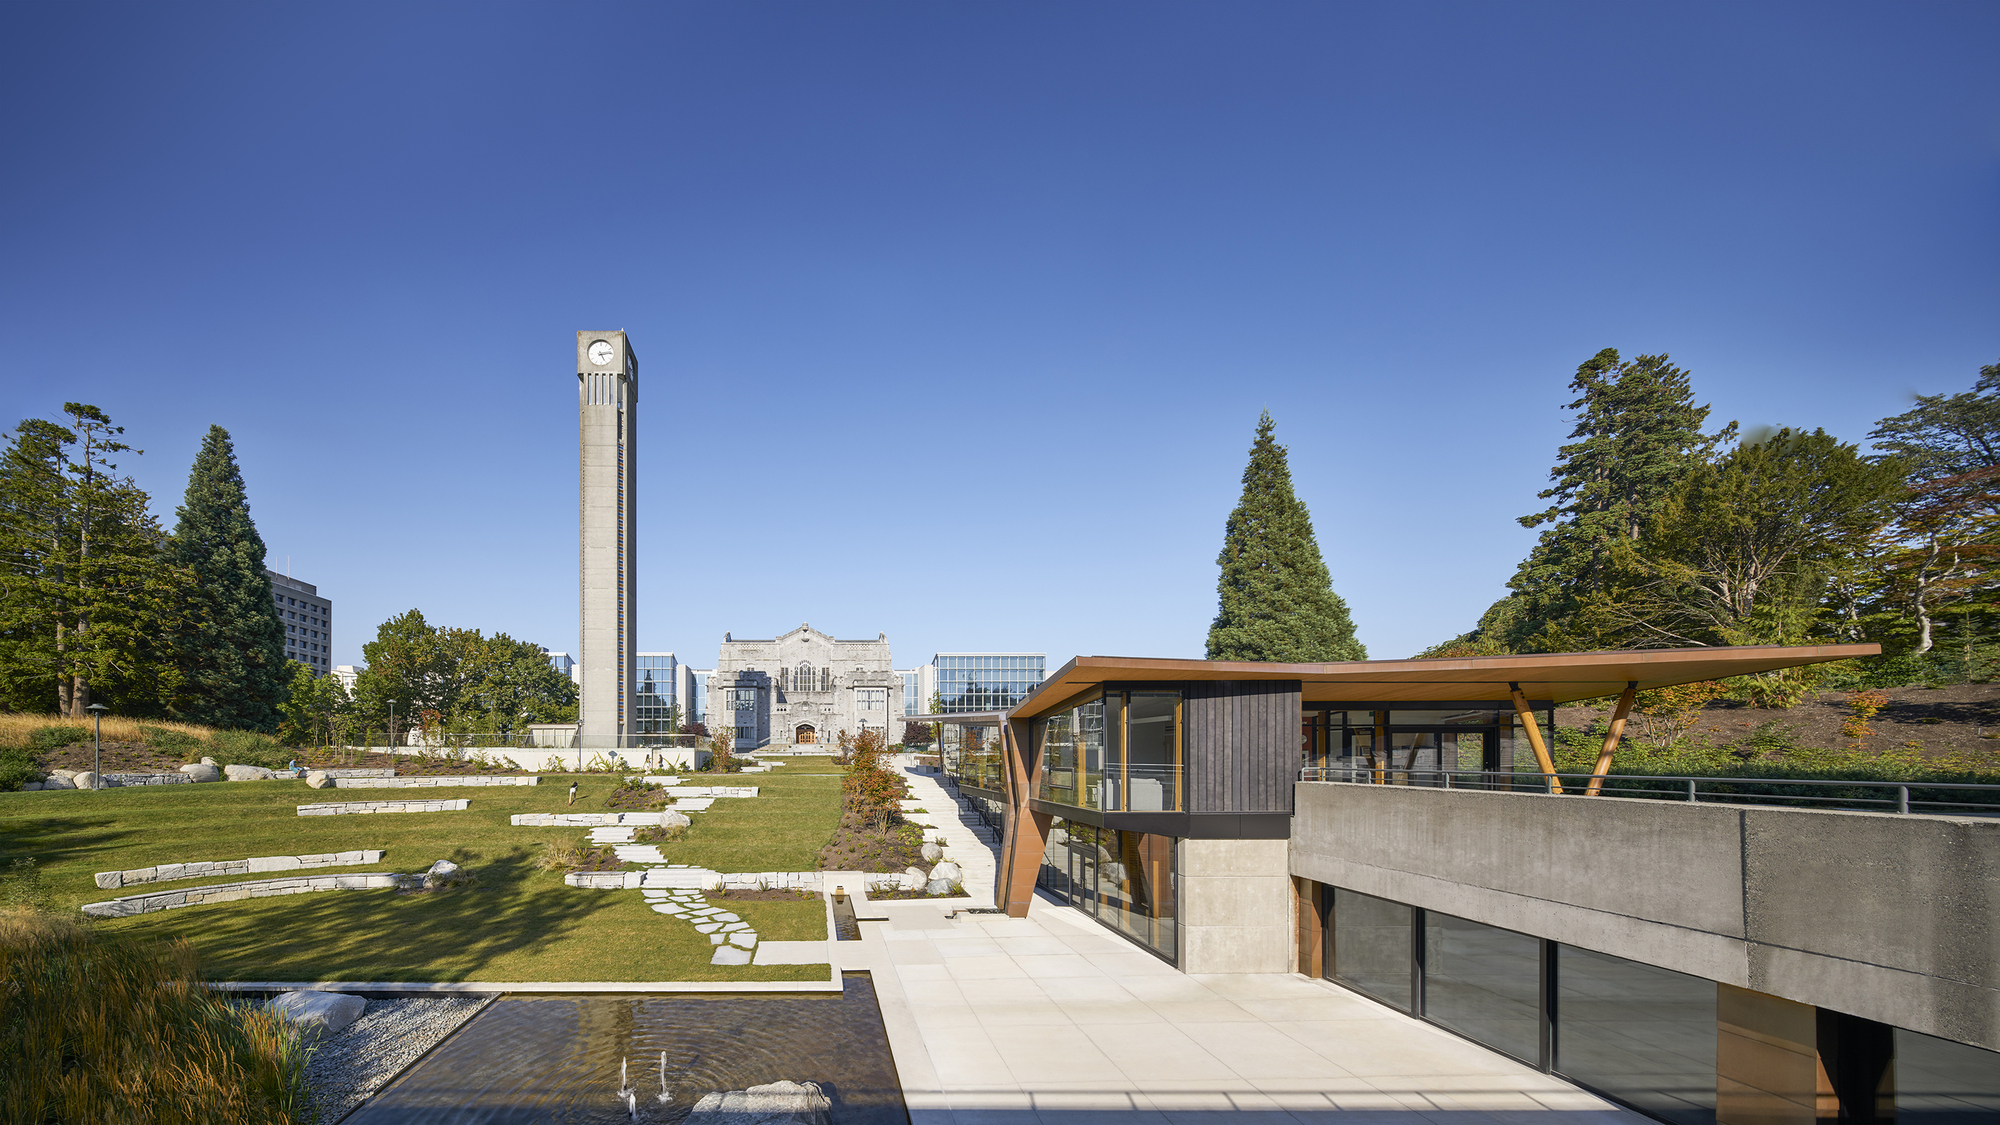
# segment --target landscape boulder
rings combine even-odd
[[[950,895],[954,893],[954,882],[951,880],[933,877],[928,883],[925,888],[926,893],[932,895]]]
[[[661,827],[686,827],[691,826],[691,820],[686,814],[670,811],[666,811],[661,814],[662,818]]]
[[[44,788],[43,782],[25,782],[22,786],[23,791],[38,791]]]
[[[923,890],[929,878],[922,869],[912,866],[907,868],[901,877],[901,890],[912,892]]]
[[[782,1081],[724,1093],[709,1093],[699,1100],[685,1120],[688,1125],[830,1125],[830,1100],[816,1083]]]
[[[459,865],[448,860],[439,859],[422,875],[422,885],[427,888],[454,886],[469,881],[470,875]]]
[[[325,789],[333,786],[333,779],[323,771],[313,770],[305,774],[304,779],[307,785],[313,789]]]
[[[80,771],[65,769],[57,769],[50,772],[50,776],[60,778],[66,780],[73,780]]]
[[[921,849],[922,858],[927,862],[935,863],[941,860],[943,855],[943,849],[935,842],[926,842]]]
[[[76,787],[72,779],[73,775],[69,776],[62,776],[69,771],[61,771],[53,773],[46,777],[41,788],[50,790],[57,789],[72,789]]]
[[[109,783],[101,780],[98,774],[88,771],[77,774],[73,779],[73,787],[80,789],[94,789],[109,787]]]
[[[200,759],[199,764],[206,765],[220,769],[221,763],[212,757],[205,756]]]
[[[366,1006],[365,998],[356,995],[306,990],[281,993],[267,1003],[266,1008],[296,1025],[307,1037],[332,1035],[344,1030],[359,1018]]]
[[[945,861],[934,866],[930,874],[933,880],[942,879],[956,882],[963,880],[963,872],[959,865],[950,861]]]
[[[196,763],[179,766],[179,772],[188,776],[195,782],[215,782],[220,780],[221,776],[220,772],[216,767],[203,763]]]
[[[273,771],[267,768],[249,765],[231,764],[222,769],[229,781],[268,780],[275,778]]]

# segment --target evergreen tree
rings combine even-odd
[[[192,576],[192,584],[182,597],[173,653],[178,680],[170,708],[177,719],[225,728],[270,731],[277,729],[281,707],[290,697],[290,672],[284,652],[285,628],[274,603],[272,587],[265,569],[266,548],[251,519],[246,491],[228,432],[212,424],[194,462],[169,549],[170,558]]]
[[[1519,521],[1525,527],[1549,526],[1509,584],[1512,593],[1486,612],[1478,635],[1501,642],[1515,651],[1549,651],[1601,646],[1609,623],[1598,621],[1588,609],[1607,583],[1613,546],[1642,539],[1682,479],[1736,435],[1733,422],[1712,436],[1702,433],[1710,407],[1694,403],[1688,372],[1674,366],[1665,354],[1622,361],[1617,349],[1606,348],[1580,366],[1570,386],[1579,396],[1565,408],[1578,413],[1570,443],[1560,447],[1550,487],[1537,495],[1552,505]]]
[[[1285,448],[1273,440],[1274,421],[1266,411],[1261,417],[1243,479],[1243,495],[1228,520],[1219,562],[1219,610],[1206,639],[1208,660],[1298,662],[1366,660],[1366,650],[1357,638],[1347,605],[1332,589],[1330,575],[1318,548],[1307,508],[1294,495]]]
[[[103,700],[132,715],[157,712],[157,680],[152,654],[170,575],[158,556],[163,535],[148,509],[148,496],[128,477],[118,477],[111,456],[136,451],[118,439],[122,432],[94,405],[65,403],[68,425],[37,419],[21,422],[0,451],[0,700],[13,709],[56,712],[82,719],[90,702]]]

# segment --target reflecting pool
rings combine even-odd
[[[349,1117],[344,1125],[525,1125],[530,1122],[604,1124],[632,1121],[621,1086],[621,1063],[641,1122],[679,1123],[703,1095],[785,1080],[817,1082],[831,1100],[834,1125],[909,1125],[871,979],[866,973],[849,973],[841,994],[512,994],[504,996]],[[658,1102],[663,1051],[669,1101]]]

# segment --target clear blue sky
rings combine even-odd
[[[147,452],[131,463],[169,524],[206,425],[232,431],[271,558],[335,599],[340,663],[401,609],[576,650],[574,330],[626,328],[643,361],[639,642],[709,664],[723,631],[763,637],[805,621],[845,637],[887,633],[903,666],[955,648],[1198,657],[1215,605],[1215,558],[1259,409],[1272,411],[1334,577],[1373,656],[1400,657],[1464,629],[1496,595],[1535,534],[1520,528],[1568,425],[1559,408],[1574,367],[1602,347],[1673,354],[1722,421],[1823,427],[1853,441],[1918,392],[1963,390],[2000,352],[2000,100],[1992,81],[2000,12],[1994,4],[170,4],[0,5],[0,423],[55,413],[68,398],[103,406]]]

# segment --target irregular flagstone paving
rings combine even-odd
[[[721,965],[748,964],[758,940],[757,934],[736,915],[709,904],[701,891],[689,889],[647,889],[641,892],[652,910],[664,916],[692,923],[697,932],[706,935],[717,949],[711,963]]]

